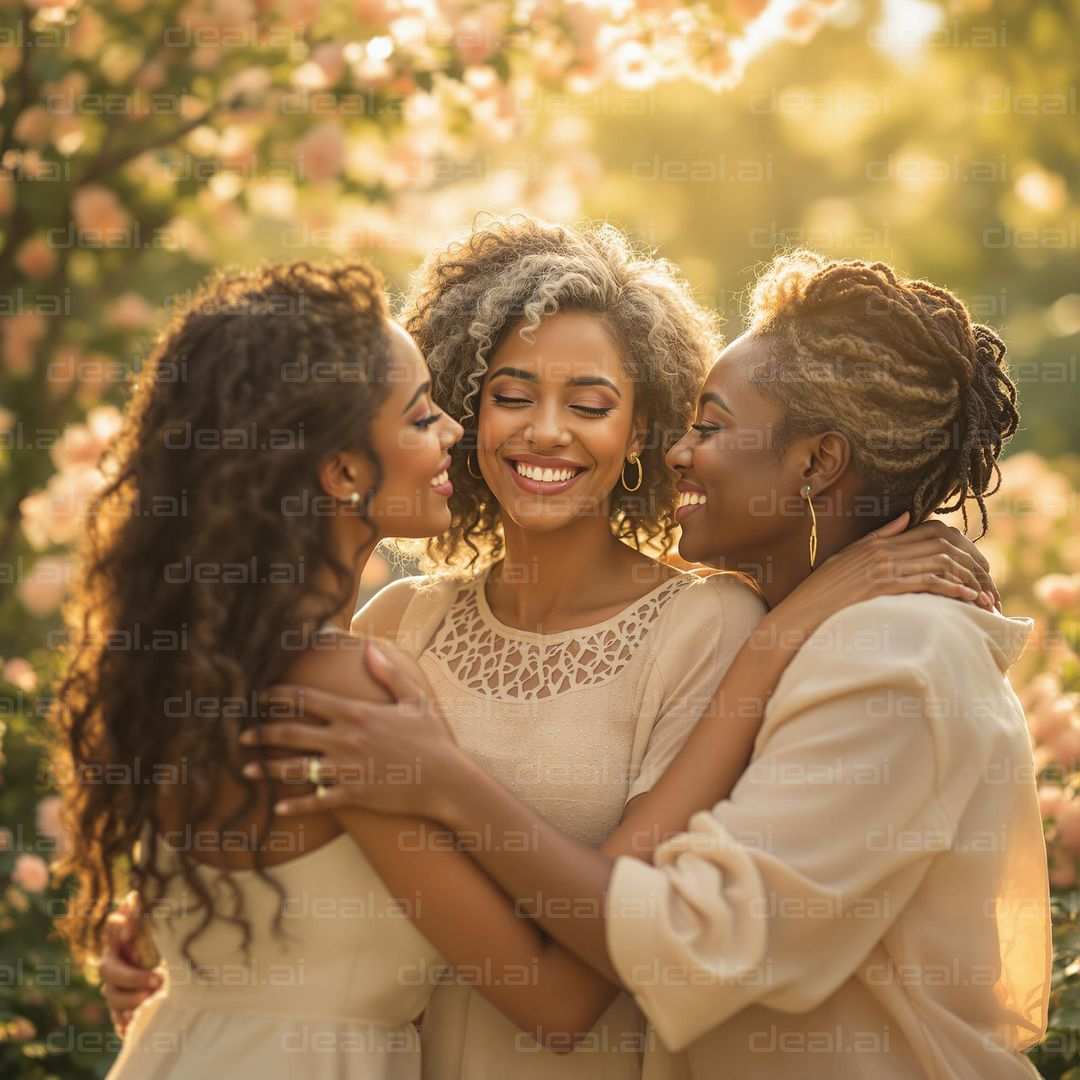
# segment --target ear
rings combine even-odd
[[[362,455],[349,452],[340,452],[324,460],[317,469],[321,487],[324,493],[340,501],[348,502],[353,491],[358,491],[362,496],[370,485],[370,466]]]
[[[634,429],[627,447],[626,454],[629,455],[633,450],[640,456],[644,447],[648,431],[647,414],[643,411],[636,414],[634,420]]]
[[[847,436],[839,432],[828,432],[805,440],[800,450],[800,486],[809,482],[815,496],[823,495],[838,484],[848,471],[852,461],[851,447]]]

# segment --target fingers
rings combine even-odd
[[[245,765],[242,771],[248,778],[259,779],[273,778],[283,782],[297,784],[310,782],[309,765],[311,757],[302,757],[273,760],[262,763],[251,762]],[[334,767],[317,757],[319,782],[333,778]]]
[[[162,985],[162,975],[158,970],[141,968],[128,963],[114,951],[107,950],[101,961],[100,970],[103,995],[111,1010],[118,1012],[134,1009]]]
[[[396,703],[408,702],[422,703],[425,698],[424,690],[410,680],[393,662],[386,652],[373,641],[369,641],[366,656],[368,668],[372,675],[391,695]]]
[[[932,570],[923,572],[896,578],[892,584],[892,591],[897,594],[923,592],[966,601],[975,601],[979,593],[957,579],[936,572]]]
[[[245,746],[270,746],[289,749],[304,750],[329,750],[338,746],[338,735],[329,730],[301,723],[269,723],[257,728],[251,728],[241,734],[238,740]]]
[[[910,522],[910,512],[904,511],[900,516],[896,518],[868,534],[869,536],[884,537],[896,536],[904,533]]]
[[[290,816],[314,813],[340,808],[355,804],[355,791],[350,795],[350,791],[344,787],[329,787],[322,797],[315,795],[291,797],[277,802],[274,807],[275,813],[281,816]]]
[[[293,717],[308,723],[315,724],[331,722],[344,723],[353,722],[362,715],[363,705],[355,700],[310,687],[293,685],[273,685],[260,696],[268,707],[271,717]]]

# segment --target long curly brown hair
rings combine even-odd
[[[56,871],[78,875],[77,897],[60,927],[78,957],[100,951],[106,918],[124,885],[151,901],[177,873],[162,874],[155,864],[161,820],[157,783],[184,779],[186,823],[193,829],[214,819],[215,793],[226,773],[246,790],[244,803],[221,828],[226,829],[256,807],[256,784],[241,775],[234,750],[240,730],[258,721],[255,695],[280,677],[295,651],[294,637],[351,601],[355,570],[336,557],[318,474],[319,464],[338,451],[362,452],[373,464],[375,480],[359,505],[361,518],[383,475],[369,438],[371,420],[390,392],[385,372],[391,354],[387,306],[380,279],[371,267],[354,262],[271,264],[250,272],[217,275],[177,311],[139,374],[121,429],[102,466],[110,482],[88,516],[80,555],[81,575],[67,614],[70,656],[52,715],[56,767],[73,849]],[[217,916],[241,925],[246,949],[250,933],[238,889],[231,912],[217,909],[189,854],[180,849],[180,873],[203,910],[202,922],[183,948]],[[257,871],[280,890],[255,853]],[[315,585],[320,578],[337,583],[328,590]]]
[[[1005,344],[992,328],[975,322],[963,302],[947,290],[923,280],[904,280],[886,263],[828,259],[817,252],[801,249],[779,255],[757,280],[752,292],[749,331],[769,341],[772,361],[757,370],[754,382],[763,394],[781,405],[784,415],[773,445],[779,454],[797,437],[835,429],[849,437],[854,462],[867,490],[877,496],[888,518],[909,510],[917,523],[931,514],[961,509],[967,524],[967,500],[976,502],[984,533],[988,523],[985,498],[1001,484],[997,456],[1018,427],[1017,390],[1008,373]]]
[[[547,317],[563,310],[596,314],[616,342],[622,362],[635,384],[635,410],[645,412],[646,435],[641,457],[644,484],[633,494],[620,485],[612,493],[610,519],[613,534],[636,548],[666,554],[675,539],[676,478],[663,461],[667,450],[689,427],[699,387],[721,348],[715,315],[700,305],[672,262],[636,253],[623,233],[607,223],[572,228],[546,223],[524,213],[479,224],[463,239],[426,258],[403,305],[402,320],[429,362],[434,401],[462,423],[466,431],[453,455],[450,529],[427,542],[422,566],[431,573],[452,570],[479,572],[502,558],[504,543],[500,510],[485,482],[472,477],[467,467],[468,453],[475,448],[480,388],[493,355],[516,327],[525,338]]]

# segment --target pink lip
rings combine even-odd
[[[452,482],[448,480],[445,484],[430,487],[430,491],[447,498],[452,494],[454,490]],[[448,455],[435,475],[449,471],[452,464],[452,458]]]
[[[519,487],[530,494],[539,495],[555,495],[563,493],[571,487],[584,475],[586,470],[576,463],[570,462],[562,462],[558,459],[540,459],[524,456],[517,456],[513,459],[504,459],[507,469]],[[539,467],[554,468],[575,468],[583,469],[568,480],[555,483],[545,483],[527,478],[518,473],[513,464],[514,459]]]
[[[684,519],[695,511],[702,509],[702,504],[681,506],[676,509],[674,516],[676,523],[681,524]]]

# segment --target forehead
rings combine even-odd
[[[568,379],[586,375],[603,375],[617,384],[630,382],[615,342],[599,317],[585,312],[561,312],[545,318],[532,335],[533,341],[528,341],[519,334],[520,324],[510,333],[494,355],[489,366],[489,375],[504,366],[511,366],[532,372],[542,379],[564,382]]]

